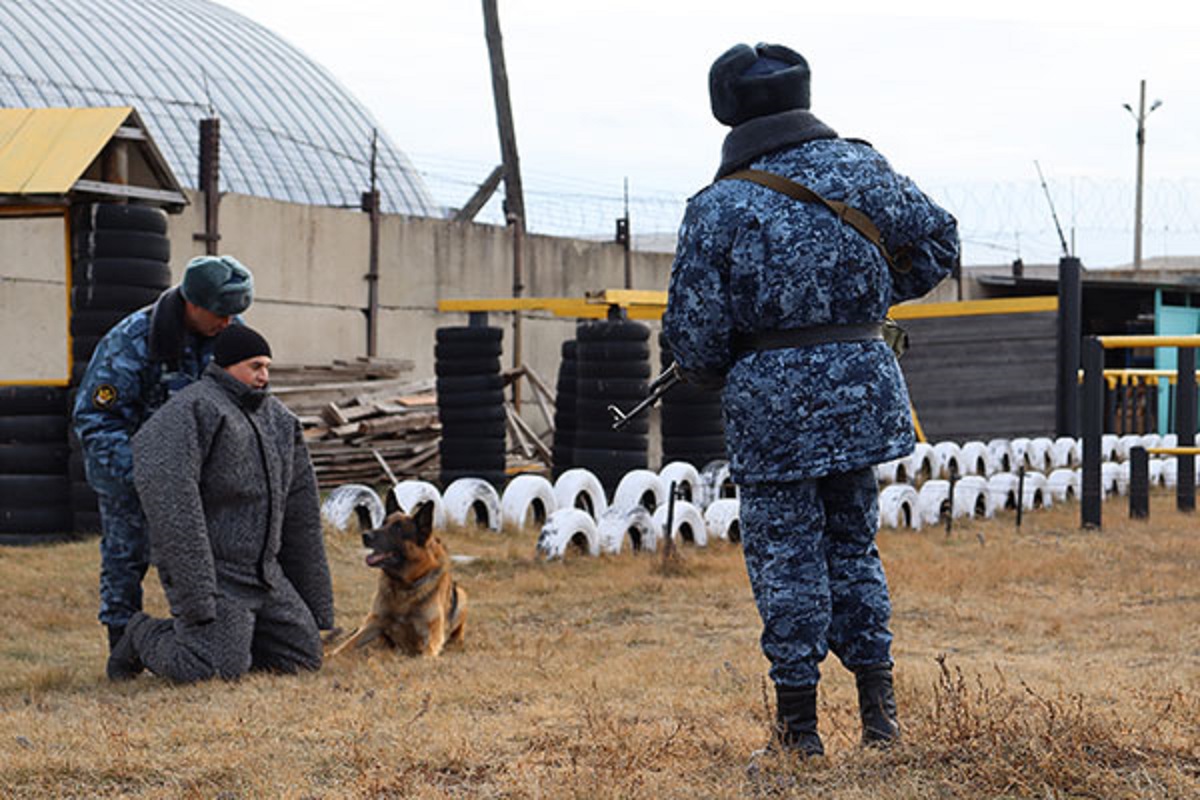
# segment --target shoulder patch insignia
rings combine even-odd
[[[92,399],[93,404],[97,409],[106,410],[110,408],[116,403],[118,396],[116,388],[110,384],[99,384],[93,392]]]

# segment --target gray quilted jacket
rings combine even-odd
[[[134,479],[148,523],[152,560],[158,569],[173,615],[188,623],[201,623],[215,618],[215,595],[221,590],[274,589],[286,580],[295,587],[322,630],[333,627],[333,602],[331,581],[321,529],[316,481],[298,420],[273,396],[242,384],[217,365],[210,363],[199,380],[178,393],[141,427],[133,439]]]

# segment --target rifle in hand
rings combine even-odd
[[[630,421],[655,404],[668,391],[683,379],[677,363],[672,362],[670,366],[659,375],[650,385],[650,393],[635,406],[627,412],[623,412],[613,403],[607,407],[614,420],[612,426],[612,430],[620,430]]]

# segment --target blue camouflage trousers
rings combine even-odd
[[[890,602],[886,580],[875,541],[878,525],[878,487],[874,469],[869,468],[794,482],[748,484],[739,487],[743,553],[762,624],[761,649],[771,663],[770,674],[776,685],[797,687],[817,685],[820,676],[819,665],[831,649],[849,670],[891,661]]]
[[[149,566],[149,545],[144,516],[136,491],[131,488],[128,492],[97,492],[102,522],[99,620],[106,625],[125,626],[135,612],[141,611],[143,603],[142,583]]]

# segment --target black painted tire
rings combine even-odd
[[[439,407],[438,414],[443,424],[458,422],[480,422],[492,420],[502,421],[506,419],[505,407],[498,405],[490,405],[487,406]]]
[[[497,356],[490,358],[460,359],[445,361],[435,361],[435,376],[440,377],[453,376],[498,374],[500,370],[500,360]]]
[[[628,320],[605,320],[578,325],[576,332],[576,340],[580,342],[613,341],[629,341],[644,342],[648,341],[650,333],[650,327],[640,322]]]
[[[0,444],[0,474],[52,475],[61,476],[67,473],[70,448],[64,441],[59,443],[25,444]]]
[[[489,406],[504,407],[504,392],[500,390],[491,390],[489,391],[476,391],[446,392],[437,394],[437,404],[439,408],[455,408]]]
[[[0,476],[0,508],[35,508],[47,506],[69,505],[70,483],[65,474],[47,475],[10,474]]]
[[[47,543],[66,540],[73,526],[72,512],[67,505],[61,506],[26,508],[0,508],[0,533],[17,535],[0,537],[0,544],[23,545]],[[64,534],[55,540],[42,536],[21,537],[21,534]]]
[[[72,336],[101,336],[106,333],[118,323],[137,310],[83,310],[72,313],[69,328]]]
[[[92,258],[138,258],[167,262],[170,258],[170,239],[163,234],[126,230],[107,230],[101,229],[80,234],[77,241],[76,256],[80,260]]]
[[[85,283],[73,287],[71,291],[71,306],[75,311],[88,310],[118,310],[128,313],[153,303],[162,294],[159,288],[131,285],[96,283]]]
[[[107,203],[95,203],[79,207],[73,222],[77,230],[127,230],[160,234],[166,234],[168,229],[168,221],[166,213],[157,207],[140,205]]]
[[[458,327],[443,327],[436,330],[435,335],[436,343],[467,342],[475,343],[490,342],[498,342],[502,340],[503,331],[500,327],[480,326],[460,326]]]
[[[498,374],[486,374],[482,375],[448,376],[437,378],[435,387],[438,395],[454,392],[472,392],[502,389],[504,385],[502,377]]]
[[[156,288],[160,290],[168,288],[173,283],[169,262],[157,260],[130,258],[81,259],[74,264],[73,279],[76,284],[109,284],[132,285]]]
[[[456,420],[442,422],[442,437],[458,439],[465,438],[494,438],[506,435],[506,423],[504,419],[480,420]]]
[[[63,414],[56,415],[38,415],[0,416],[0,443],[16,444],[67,443],[67,417]]]
[[[482,341],[480,342],[447,342],[435,344],[434,354],[436,360],[451,360],[499,357],[503,351],[500,341]]]
[[[25,385],[13,385],[11,386],[0,386],[0,416],[41,415],[61,414],[66,412],[66,390],[60,387]]]

